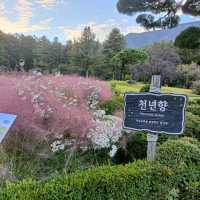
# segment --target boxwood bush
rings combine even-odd
[[[124,104],[124,100],[123,96],[116,96],[112,97],[112,99],[102,104],[101,105],[101,109],[105,110],[106,112],[106,114],[112,114],[116,111],[121,110],[123,110]]]
[[[157,161],[165,166],[167,166],[174,171],[177,171],[175,176],[174,183],[176,183],[178,178],[179,180],[179,184],[178,193],[179,198],[177,198],[182,200],[195,199],[200,199],[200,142],[193,138],[186,137],[176,140],[169,140],[162,145],[158,148],[157,157]]]
[[[143,86],[140,90],[140,92],[149,92],[150,88],[150,84],[147,84]]]
[[[176,174],[171,169],[159,164],[153,164],[143,161],[137,162],[124,166],[102,167],[68,176],[61,176],[53,179],[47,182],[37,182],[28,180],[15,184],[7,184],[5,188],[0,193],[0,199],[3,200],[56,200],[54,199],[63,200],[71,199],[76,200],[81,200],[85,199],[90,200],[104,200],[108,199],[125,200],[129,199],[142,200],[168,199],[174,187],[178,188],[179,179],[175,182],[174,182]]]
[[[193,137],[194,138],[198,138],[196,139],[200,140],[200,117],[197,115],[195,115],[189,112],[187,112],[186,115],[186,125],[184,133],[185,136]]]
[[[124,166],[120,165],[116,166],[104,166],[84,171],[69,175],[65,175],[59,176],[47,181],[35,182],[37,181],[28,180],[16,183],[7,183],[5,187],[0,192],[0,200],[7,200],[71,200],[109,200],[113,199],[120,200],[152,200],[185,199],[195,200],[200,198],[200,190],[199,192],[200,181],[199,160],[200,156],[199,143],[195,140],[185,138],[177,140],[169,140],[158,148],[157,161],[155,162],[139,161]],[[174,162],[175,159],[178,162]]]
[[[127,135],[127,139],[126,148],[125,148],[121,145],[118,149],[114,157],[113,158],[113,162],[117,164],[123,164],[135,161],[135,160],[142,159],[146,158],[147,140],[146,134],[142,132],[137,132],[135,133],[129,133],[129,135]]]
[[[187,111],[192,113],[192,114],[200,116],[200,99],[193,99],[195,100],[190,100],[188,103],[187,107]]]
[[[160,163],[171,166],[177,167],[185,165],[190,166],[199,166],[200,168],[200,144],[196,139],[184,137],[185,138],[177,139],[171,139],[167,141],[158,148],[157,159]]]

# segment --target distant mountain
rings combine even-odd
[[[175,28],[164,30],[153,31],[149,32],[139,33],[130,33],[125,36],[126,40],[126,44],[127,48],[140,48],[156,43],[163,41],[174,41],[177,36],[184,30],[189,27],[193,26],[198,27],[200,27],[200,21],[195,22],[182,24],[181,24]]]

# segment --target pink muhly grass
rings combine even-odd
[[[88,97],[94,89],[98,89],[100,98],[99,101],[107,101],[112,95],[110,89],[106,83],[98,80],[85,78],[77,76],[58,76],[58,77],[50,75],[46,76],[36,76],[24,75],[4,74],[0,76],[0,112],[8,113],[17,115],[17,120],[12,130],[32,130],[36,136],[42,137],[51,134],[62,134],[66,132],[79,137],[85,137],[89,129],[93,126],[91,113],[88,104]]]

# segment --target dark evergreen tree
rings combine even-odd
[[[5,44],[0,43],[0,66],[4,65],[2,66],[8,66],[8,61],[5,48],[4,45]]]
[[[151,28],[157,28],[155,27],[164,28],[172,28],[178,25],[180,19],[177,13],[180,9],[181,10],[185,13],[192,15],[200,15],[200,1],[198,0],[179,0],[181,1],[173,0],[118,0],[117,7],[118,11],[121,13],[128,15],[132,15],[137,13],[146,12],[151,12],[151,14],[140,14],[137,18],[137,22],[146,28],[150,29]],[[158,17],[154,17],[156,14]]]
[[[50,59],[51,44],[49,40],[44,36],[42,38],[38,39],[36,48],[34,50],[34,55],[35,59],[34,60],[34,67],[39,68],[41,68],[43,70],[49,70],[51,73],[51,66],[49,66],[51,58]]]
[[[175,46],[176,46],[182,49],[200,49],[200,28],[196,27],[191,27],[189,28],[188,28],[182,32],[178,35],[175,41]]]
[[[117,66],[117,70],[119,75],[118,78],[120,80],[125,80],[125,76],[128,72],[128,65],[134,66],[135,65],[141,63],[139,64],[144,64],[148,59],[148,55],[145,51],[132,49],[124,49],[115,55],[112,59],[113,64]]]
[[[33,50],[34,48],[35,50],[36,44],[36,40],[32,36],[28,36],[20,35],[18,36],[19,44],[19,50],[20,48],[19,56],[19,60],[22,59],[26,60],[25,61],[25,65],[24,67],[26,71],[27,71],[33,68],[34,61]],[[19,62],[18,60],[17,63]]]
[[[96,38],[90,27],[85,27],[80,38],[77,40],[72,41],[74,42],[69,42],[68,47],[68,56],[70,60],[70,67],[76,68],[79,67],[79,73],[86,76],[87,77],[88,77],[90,73],[92,76],[93,67],[94,69],[95,65],[98,61],[97,62],[98,55],[100,52],[100,43],[94,38]]]
[[[182,32],[178,35],[175,41],[175,46],[178,47],[178,51],[184,63],[189,64],[193,62],[200,64],[200,28],[196,27],[190,27]]]
[[[113,66],[112,59],[114,55],[115,55],[123,49],[124,49],[125,45],[125,40],[123,35],[118,28],[114,28],[111,32],[108,37],[103,44],[103,49],[104,63],[105,67],[104,68],[104,72],[107,76],[104,78],[111,79],[116,79],[116,69],[114,64]]]

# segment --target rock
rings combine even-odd
[[[0,182],[4,182],[6,180],[11,180],[9,181],[14,180],[15,180],[15,178],[12,173],[8,165],[9,164],[1,164],[0,167]]]
[[[127,83],[130,84],[135,84],[137,82],[134,80],[128,80]]]

